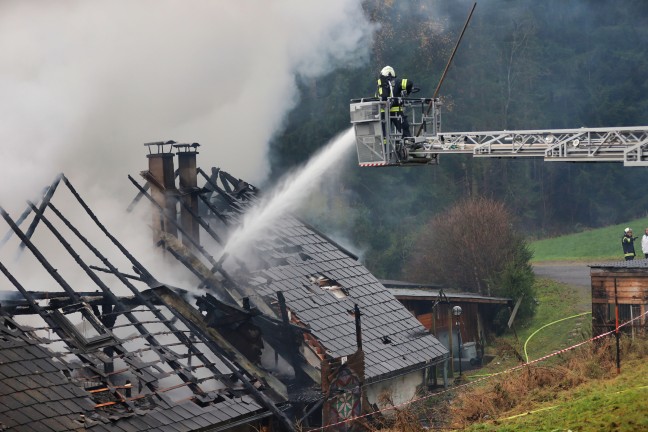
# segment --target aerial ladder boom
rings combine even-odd
[[[436,137],[430,137],[426,142],[427,150],[436,153],[469,153],[476,157],[542,157],[546,161],[591,162],[623,162],[624,166],[648,166],[648,126],[631,127],[588,128],[545,130],[526,130],[475,132],[458,132],[438,133]]]
[[[351,122],[354,126],[359,166],[399,166],[429,164],[438,164],[438,155],[443,154],[471,154],[475,157],[503,158],[510,157],[540,157],[547,161],[590,162],[623,162],[624,166],[648,166],[648,126],[593,128],[459,132],[441,132],[441,121],[440,100],[436,98],[401,98],[394,102],[369,98],[350,101]],[[422,133],[415,137],[403,137],[402,132],[397,129],[398,122],[392,122],[391,114],[387,115],[391,103],[397,103],[404,107],[414,131],[418,128]],[[432,106],[431,110],[425,109],[428,104]]]

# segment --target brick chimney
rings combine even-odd
[[[174,157],[172,150],[173,141],[157,142],[144,144],[149,150],[147,157],[149,161],[149,168],[146,176],[150,191],[152,197],[163,210],[164,215],[154,212],[152,221],[154,232],[154,241],[159,241],[162,234],[169,234],[177,237],[177,228],[169,219],[176,220],[177,215],[176,208],[176,201],[177,191],[175,186]]]
[[[179,186],[180,198],[184,204],[180,210],[180,221],[182,229],[199,245],[199,223],[193,215],[198,215],[199,211],[197,194],[199,190],[197,183],[197,169],[196,162],[197,148],[201,145],[197,143],[191,144],[174,144],[178,158],[179,182]],[[187,248],[193,248],[190,239],[183,236],[182,241]]]

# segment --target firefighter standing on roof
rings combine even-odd
[[[638,237],[633,237],[633,233],[631,228],[625,228],[624,235],[621,240],[624,254],[625,260],[634,260],[635,255],[634,242]]]
[[[398,129],[402,131],[403,137],[410,137],[411,135],[409,123],[403,111],[402,101],[398,100],[402,97],[405,97],[410,94],[413,88],[412,82],[405,78],[401,79],[397,79],[394,69],[390,66],[385,66],[381,71],[377,83],[377,96],[383,101],[389,101],[389,112],[391,121]],[[381,110],[381,115],[384,115],[384,110]]]

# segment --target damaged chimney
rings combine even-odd
[[[176,214],[175,195],[176,195],[174,165],[173,159],[174,155],[171,151],[171,145],[176,143],[173,141],[157,142],[143,144],[150,150],[147,156],[149,163],[149,168],[146,176],[150,189],[152,198],[157,202],[164,211],[164,215],[154,214],[153,219],[153,225],[155,240],[158,241],[167,234],[177,237],[177,228],[170,220],[176,218]],[[167,151],[166,146],[169,146]]]
[[[197,148],[201,145],[197,143],[191,144],[173,144],[177,151],[178,161],[180,198],[184,204],[181,206],[180,219],[182,229],[199,245],[199,225],[194,215],[198,215],[198,201],[197,194],[199,190],[197,186],[197,171],[196,162]],[[183,236],[182,241],[185,246],[191,248],[191,242]]]

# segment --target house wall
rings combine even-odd
[[[397,405],[412,400],[416,394],[417,388],[424,384],[424,370],[418,370],[402,376],[375,383],[369,384],[365,387],[365,394],[370,403],[382,408],[393,405]],[[389,396],[391,403],[386,404],[380,402],[383,394]],[[389,411],[385,414],[389,415]]]
[[[592,316],[592,329],[595,336],[614,329],[616,316],[615,307],[615,299],[619,306],[619,319],[621,323],[645,314],[648,309],[648,269],[642,268],[591,268]],[[626,329],[631,331],[635,328],[645,327],[647,323],[645,316],[640,319],[633,321],[632,327],[627,325]]]
[[[479,323],[480,317],[478,304],[466,302],[458,303],[454,302],[450,304],[438,304],[433,313],[431,309],[433,302],[424,300],[404,300],[399,299],[406,307],[419,321],[422,325],[439,339],[446,347],[450,348],[447,335],[449,330],[453,333],[453,351],[456,356],[457,336],[457,320],[452,314],[452,307],[459,305],[462,309],[462,313],[460,317],[460,330],[463,343],[470,342],[480,342],[480,330],[482,327]]]

